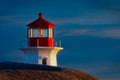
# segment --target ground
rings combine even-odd
[[[48,66],[44,65],[28,64],[22,63],[5,62],[1,63],[0,64],[0,80],[99,80],[94,77],[86,73],[71,69],[67,68],[57,67]]]

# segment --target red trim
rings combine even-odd
[[[44,47],[53,47],[54,45],[54,37],[51,38],[47,37],[35,37],[37,38],[31,37],[33,38],[28,38],[28,46],[33,47],[41,46]],[[46,29],[50,28],[54,29],[54,24],[50,22],[49,22],[43,18],[43,16],[41,12],[39,15],[39,18],[26,26],[28,26],[28,28],[33,28],[40,29],[38,28]],[[41,35],[42,33],[42,31],[40,31],[39,30],[38,35]],[[53,29],[53,33],[54,35],[54,31]],[[43,32],[43,34],[44,34],[44,33]]]
[[[35,47],[39,46],[44,47],[53,47],[54,45],[54,38],[29,38],[28,41],[28,46]]]
[[[36,20],[27,25],[29,28],[54,28],[54,24],[46,20],[42,17],[42,14],[39,14],[39,18]]]

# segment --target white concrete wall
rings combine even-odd
[[[19,49],[24,52],[25,56],[25,62],[30,63],[35,63],[42,64],[42,58],[41,60],[39,56],[46,57],[47,59],[47,65],[56,66],[57,66],[57,56],[56,56],[59,51],[63,49],[64,48],[56,47],[51,47],[53,48],[45,47],[38,47],[34,48],[25,48]]]
[[[38,50],[39,56],[43,56],[47,58],[48,60],[47,65],[56,66],[57,66],[57,56],[56,56],[59,51],[63,49],[63,48],[58,47],[55,47],[51,48],[39,48]],[[39,64],[42,64],[41,58],[39,61]]]

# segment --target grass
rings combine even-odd
[[[20,63],[8,62],[2,62],[4,63],[0,63],[0,80],[99,80],[94,77],[86,73],[71,69],[67,68],[55,67],[43,65],[31,64]]]

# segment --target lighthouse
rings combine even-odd
[[[27,47],[24,47],[20,49],[23,53],[24,51],[25,58],[24,58],[26,63],[31,63],[40,64],[53,66],[57,66],[57,53],[63,49],[61,46],[61,42],[60,41],[56,42],[56,46],[54,43],[55,43],[54,36],[54,26],[56,26],[52,23],[48,21],[43,18],[43,14],[41,13],[40,12],[38,19],[34,21],[27,25]]]

